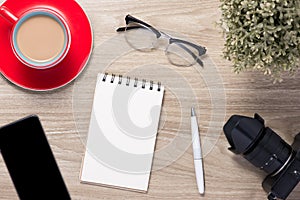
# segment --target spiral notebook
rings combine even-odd
[[[85,154],[83,161],[80,179],[82,183],[96,184],[101,185],[137,191],[146,192],[148,187],[159,121],[163,96],[164,92],[164,87],[159,83],[155,84],[153,81],[141,80],[134,78],[104,74],[99,74],[95,91]]]

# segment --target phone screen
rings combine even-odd
[[[57,200],[65,200],[70,199],[70,197],[52,152],[41,124],[37,116],[30,116],[0,128],[0,150],[20,199],[29,200],[33,200],[37,199],[42,200],[46,199]]]

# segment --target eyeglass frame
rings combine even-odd
[[[137,23],[142,25],[148,28],[155,34],[157,39],[158,39],[164,35],[168,38],[169,45],[173,43],[175,43],[191,55],[198,64],[203,67],[203,63],[200,59],[199,57],[205,54],[207,50],[206,49],[206,48],[199,45],[197,45],[188,41],[176,38],[173,37],[161,31],[160,31],[149,24],[128,14],[125,18],[126,26],[126,27],[120,27],[115,31],[120,32],[126,32],[127,30],[139,28],[141,27],[139,26],[128,27],[129,24],[132,23]],[[192,47],[198,51],[198,55],[196,55],[189,49],[182,44],[184,44]]]

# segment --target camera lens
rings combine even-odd
[[[257,114],[255,114],[254,118],[246,117],[245,116],[233,115],[224,126],[224,132],[228,141],[231,146],[229,149],[233,152],[237,154],[241,154],[250,162],[255,166],[263,170],[269,174],[276,174],[283,169],[288,162],[291,157],[292,153],[292,147],[288,144],[279,136],[273,131],[269,128],[264,126],[264,120]]]

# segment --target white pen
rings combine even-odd
[[[191,128],[192,134],[194,162],[196,178],[198,189],[198,190],[200,194],[204,194],[204,187],[205,187],[204,183],[204,179],[203,160],[201,146],[200,140],[199,133],[198,125],[196,115],[195,110],[192,106],[191,111]]]

